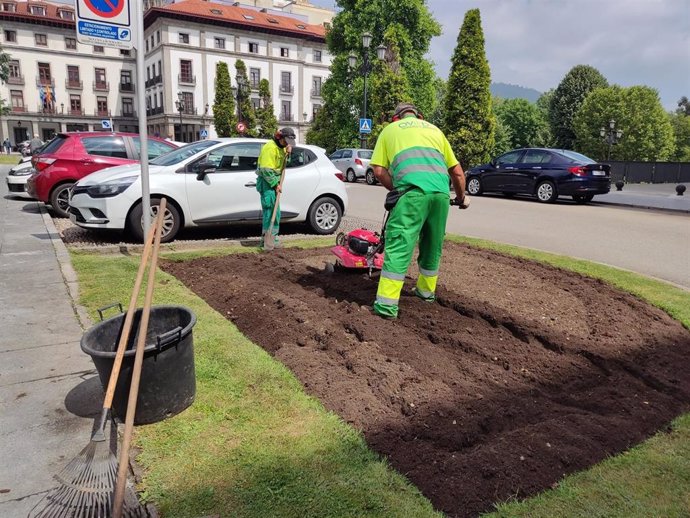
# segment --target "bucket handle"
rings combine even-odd
[[[97,309],[97,311],[100,317],[100,320],[103,321],[103,313],[107,310],[115,307],[119,307],[119,312],[122,313],[123,311],[123,307],[121,303],[117,302],[101,308]]]
[[[177,327],[167,332],[157,336],[156,340],[157,342],[157,349],[161,350],[160,349],[165,346],[177,340],[181,340],[181,334],[183,329],[181,326],[177,326]]]

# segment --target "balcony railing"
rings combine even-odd
[[[69,111],[69,115],[76,116],[80,116],[84,114],[82,109],[70,109]]]
[[[154,85],[162,83],[162,75],[159,75],[152,78],[147,79],[145,82],[145,87],[148,88],[154,86]]]
[[[195,75],[183,74],[179,74],[178,77],[178,83],[181,84],[196,85],[196,77]]]
[[[11,112],[16,113],[22,113],[27,111],[25,106],[12,106],[11,108]]]
[[[292,122],[293,120],[293,115],[290,113],[282,113],[280,114],[280,118],[279,120],[283,122]]]
[[[57,109],[53,106],[51,106],[47,107],[41,104],[39,104],[37,108],[37,113],[42,114],[57,114]]]
[[[93,90],[96,91],[101,91],[108,92],[110,88],[109,86],[109,82],[107,81],[94,81],[93,84]]]
[[[280,87],[280,93],[288,94],[292,94],[294,90],[294,89],[293,85],[281,84]]]
[[[250,85],[251,90],[258,91],[260,87],[260,81],[253,81],[249,83]]]
[[[147,108],[146,112],[147,116],[156,115],[164,113],[164,107],[160,106],[162,107],[148,108]]]
[[[311,97],[315,97],[320,98],[322,97],[322,92],[321,88],[315,88],[311,90]]]
[[[136,118],[136,112],[134,111],[128,111],[122,110],[120,116],[130,118]]]
[[[109,117],[110,115],[110,110],[101,110],[97,109],[94,111],[94,115],[100,117]]]
[[[197,108],[193,106],[188,107],[187,106],[182,110],[182,114],[189,115],[197,115]],[[180,111],[178,108],[177,112],[179,115]]]
[[[74,79],[66,79],[65,84],[66,88],[69,89],[75,89],[82,90],[83,88],[83,82],[82,80]]]
[[[36,86],[49,86],[53,87],[55,86],[55,82],[54,78],[42,78],[38,75],[36,78]]]
[[[23,85],[25,84],[25,80],[23,75],[19,75],[17,76],[9,76],[7,82],[8,84],[17,85]]]
[[[119,91],[122,92],[127,92],[132,93],[136,90],[135,89],[134,83],[119,83]]]

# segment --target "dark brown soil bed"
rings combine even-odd
[[[601,282],[539,264],[457,244],[446,245],[437,303],[428,304],[411,295],[416,271],[412,271],[401,299],[401,317],[395,321],[382,320],[367,309],[375,296],[377,281],[360,273],[323,271],[324,262],[331,259],[327,250],[282,250],[269,254],[245,254],[162,265],[256,342],[298,375],[307,391],[364,433],[369,445],[416,485],[438,509],[452,516],[476,516],[497,502],[532,495],[553,485],[566,474],[581,470],[646,439],[690,407],[690,376],[686,375],[690,348],[690,332],[662,311]]]

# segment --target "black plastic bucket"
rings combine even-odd
[[[196,322],[196,317],[190,309],[182,306],[152,306],[150,315],[135,419],[135,424],[148,424],[157,422],[183,411],[193,402],[196,393],[192,328]],[[96,324],[88,330],[81,339],[81,349],[92,357],[104,391],[107,387],[124,321],[124,313]],[[142,310],[138,309],[134,314],[133,324],[113,400],[113,412],[124,422],[134,361],[138,331]]]

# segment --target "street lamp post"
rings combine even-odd
[[[363,62],[360,71],[364,79],[363,119],[367,119],[367,78],[373,67],[369,57],[369,49],[371,44],[372,36],[369,32],[362,34]],[[352,51],[348,56],[348,63],[351,70],[355,69],[357,61],[357,55]],[[387,49],[384,45],[379,45],[376,50],[378,59],[383,60]],[[361,147],[366,149],[366,137],[364,133],[360,133]]]
[[[180,90],[177,94],[178,99],[175,104],[179,113],[180,121],[180,140],[184,142],[183,124],[182,119],[182,115],[185,109],[184,95]]]
[[[619,129],[615,130],[615,120],[611,119],[609,122],[609,128],[602,127],[600,130],[600,135],[608,145],[607,160],[610,160],[612,148],[612,146],[618,143],[622,136],[623,132]]]
[[[244,76],[238,73],[235,78],[237,86],[232,89],[236,96],[237,107],[238,113],[238,123],[243,123],[243,118],[241,104],[244,97],[244,89],[247,84]]]

